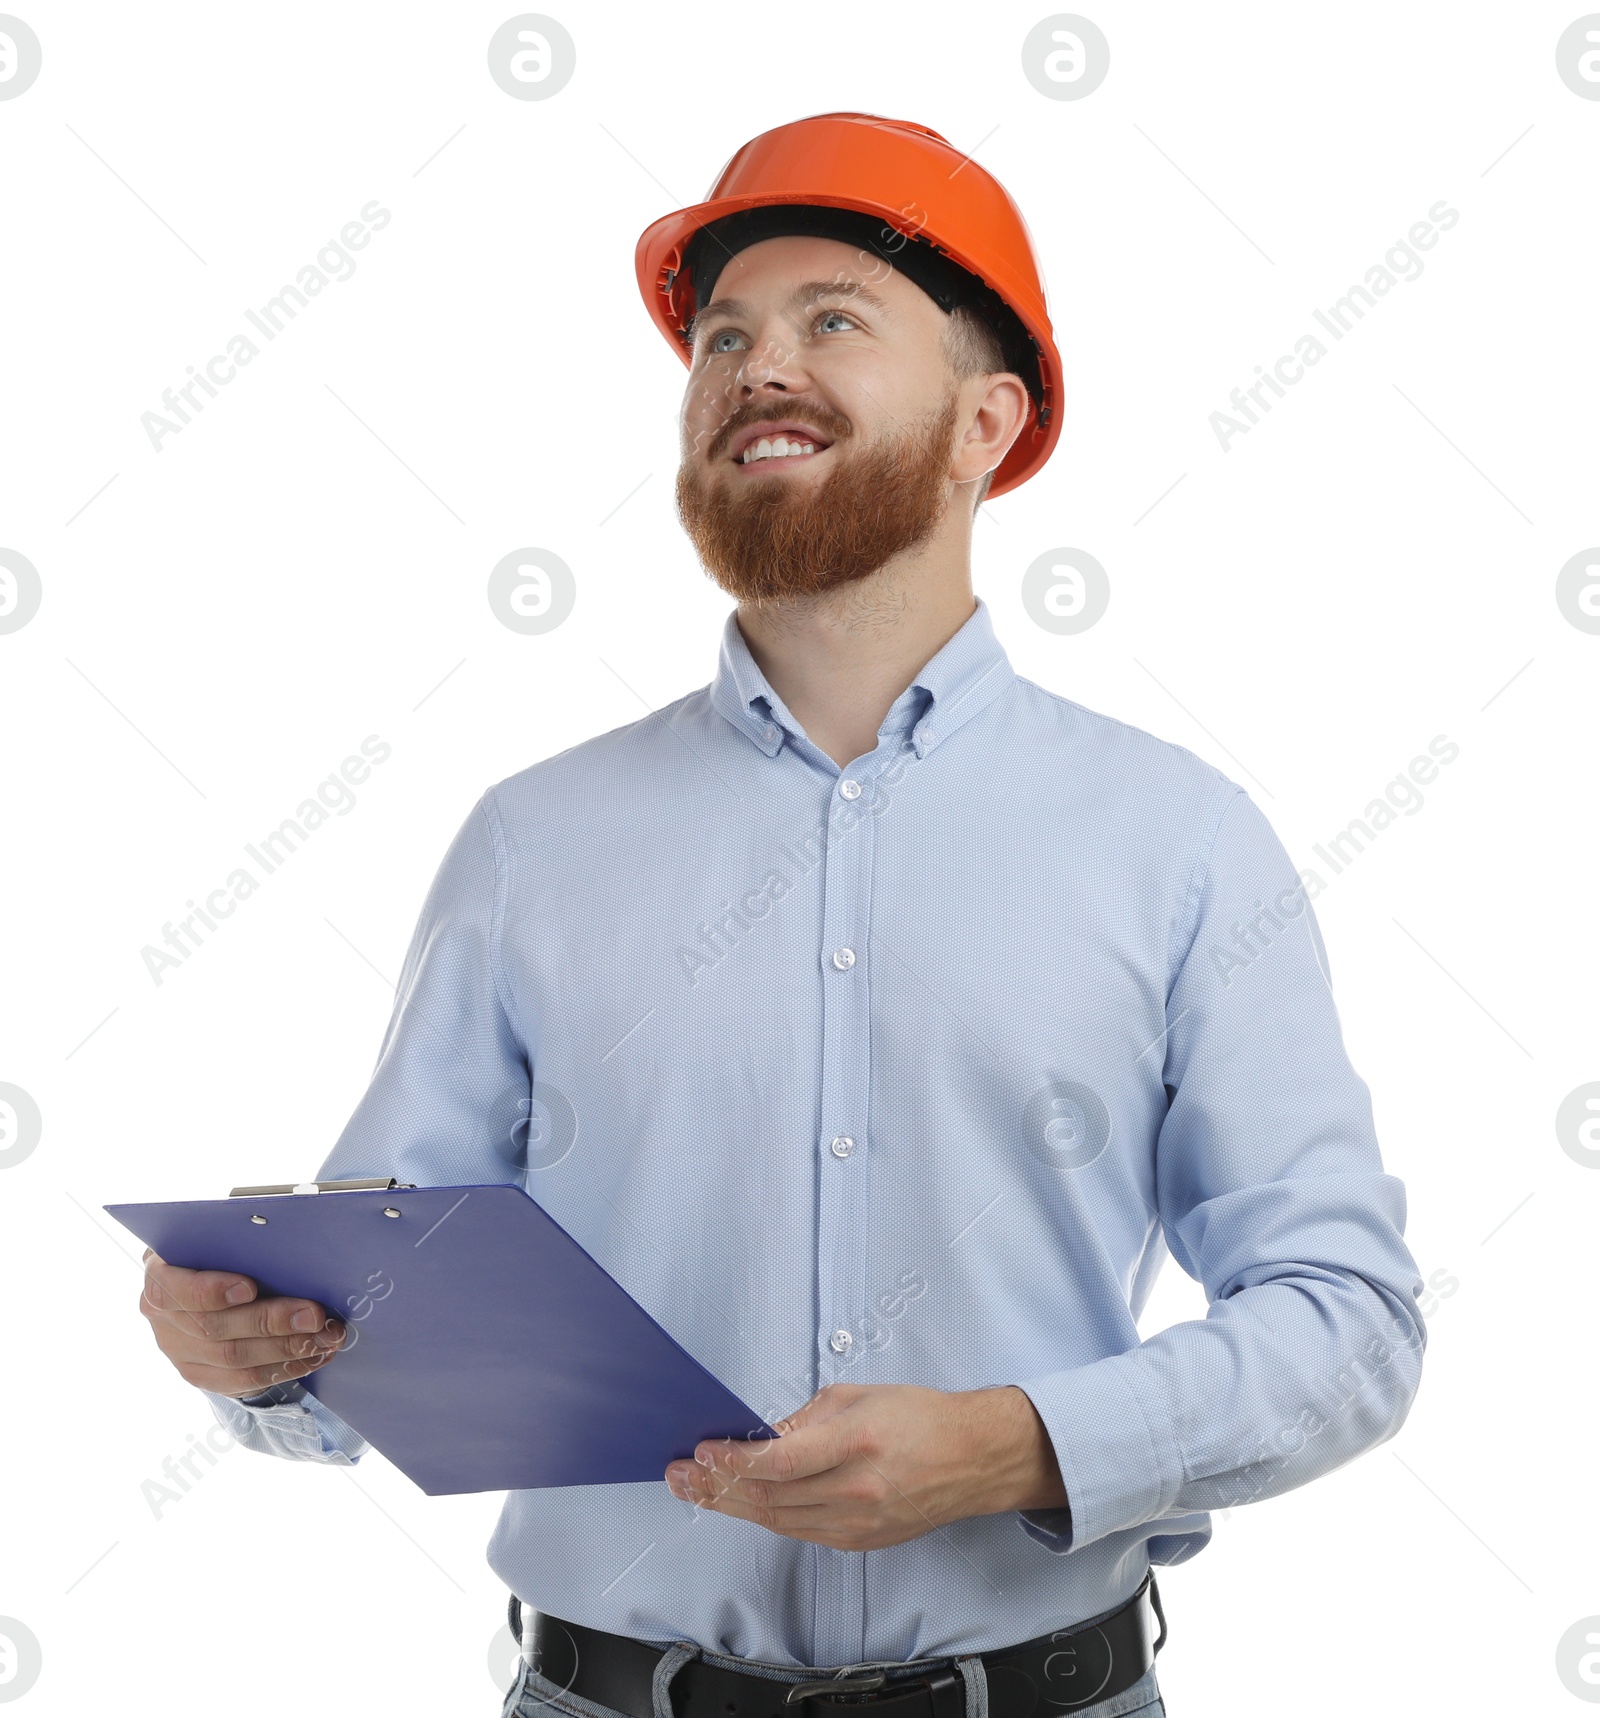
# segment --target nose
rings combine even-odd
[[[695,447],[714,453],[732,433],[731,427],[745,410],[769,400],[781,400],[809,393],[812,383],[800,359],[797,332],[790,321],[778,316],[763,324],[747,349],[709,357],[692,400],[686,395],[684,426]]]
[[[784,394],[805,389],[805,379],[791,325],[780,318],[779,326],[765,334],[744,354],[735,378],[735,388],[741,402],[763,393]]]

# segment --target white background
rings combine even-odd
[[[507,1596],[482,1557],[499,1496],[429,1499],[375,1454],[350,1473],[229,1451],[157,1518],[140,1487],[214,1423],[207,1403],[162,1362],[137,1311],[139,1246],[99,1208],[312,1173],[366,1086],[421,898],[453,832],[487,784],[708,682],[728,599],[702,574],[670,506],[683,369],[640,304],[633,245],[648,222],[697,198],[747,137],[803,114],[855,108],[930,124],[1003,180],[1039,246],[1066,371],[1065,432],[1047,468],[976,521],[974,581],[1020,674],[1194,750],[1249,787],[1294,857],[1332,880],[1317,900],[1350,1056],[1371,1087],[1385,1163],[1408,1188],[1408,1241],[1438,1298],[1420,1397],[1394,1441],[1300,1492],[1218,1516],[1211,1547],[1161,1580],[1172,1631],[1159,1671],[1173,1715],[1577,1711],[1554,1669],[1559,1637],[1600,1608],[1596,1571],[1594,1250],[1600,1178],[1558,1147],[1557,1104],[1596,1077],[1595,680],[1600,644],[1557,609],[1557,569],[1600,537],[1594,323],[1600,106],[1567,90],[1554,65],[1573,7],[1092,5],[1112,70],[1085,100],[1047,100],[1021,74],[1020,43],[1047,11],[1010,4],[638,9],[554,0],[577,45],[577,75],[551,100],[514,101],[487,75],[487,40],[512,11],[475,5],[300,8],[17,4],[45,51],[38,83],[0,108],[0,303],[4,309],[0,541],[39,568],[43,606],[0,646],[0,1078],[30,1092],[45,1118],[39,1149],[0,1175],[0,1291],[6,1309],[0,1607],[38,1635],[45,1670],[18,1708],[31,1718],[142,1706],[196,1716],[289,1697],[325,1712],[498,1713],[487,1660]],[[393,754],[313,839],[158,987],[139,955],[373,733]],[[1258,426],[1223,452],[1207,422],[1442,198],[1460,222]],[[158,454],[140,423],[374,198],[393,216],[334,284]],[[488,569],[530,544],[562,555],[577,576],[576,611],[549,636],[517,636],[487,606]],[[1112,580],[1109,613],[1079,637],[1045,633],[1021,606],[1022,570],[1058,545],[1097,556]],[[1461,747],[1425,796],[1336,879],[1313,856],[1440,733]],[[1145,1330],[1204,1311],[1199,1290],[1169,1264]]]

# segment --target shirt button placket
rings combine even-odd
[[[867,1310],[866,1256],[870,1069],[870,925],[868,921],[876,834],[867,783],[848,772],[833,782],[827,799],[822,938],[823,1057],[818,1150],[821,1161],[817,1263],[819,1328],[817,1342],[819,1385],[834,1381],[865,1381],[858,1327]],[[864,1560],[818,1546],[816,1621],[813,1664],[844,1664],[862,1661],[865,1623]]]

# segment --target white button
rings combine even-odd
[[[831,1142],[831,1150],[835,1156],[841,1159],[848,1158],[855,1148],[855,1142],[851,1136],[841,1135],[834,1138]]]
[[[844,799],[853,800],[859,796],[862,790],[860,785],[857,781],[847,778],[841,782],[839,791]]]
[[[915,731],[914,736],[915,741],[920,744],[925,745],[930,744],[932,737],[930,731],[925,728],[921,728]]]
[[[776,727],[772,725],[768,725],[763,731],[763,738],[769,743],[775,740],[778,736],[778,731]]]
[[[851,1346],[853,1339],[851,1333],[842,1329],[834,1332],[830,1338],[830,1346],[836,1353],[844,1353]]]
[[[833,952],[832,961],[835,967],[840,970],[847,970],[854,965],[856,957],[854,951],[847,947],[843,947]]]

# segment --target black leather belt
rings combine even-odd
[[[1166,1625],[1152,1576],[1148,1574],[1136,1593],[1115,1612],[1088,1625],[1053,1631],[1017,1645],[980,1653],[988,1681],[990,1718],[1050,1718],[1120,1694],[1147,1673],[1166,1638]],[[816,1718],[835,1707],[870,1707],[860,1718],[965,1718],[965,1683],[953,1659],[934,1658],[810,1679],[762,1677],[696,1658],[683,1662],[668,1687],[675,1718]],[[652,1677],[665,1649],[540,1612],[534,1618],[530,1661],[541,1675],[573,1694],[638,1718],[653,1718]],[[521,1602],[512,1596],[509,1621],[514,1638],[522,1639]]]

